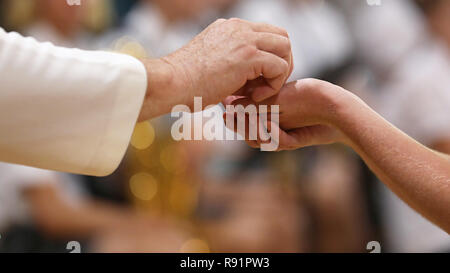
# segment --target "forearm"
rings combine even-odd
[[[396,128],[371,109],[357,98],[351,97],[337,114],[337,124],[347,139],[346,143],[350,146],[360,155],[375,174],[395,193],[413,208],[448,232],[450,232],[450,160],[449,156],[436,152],[420,144]]]

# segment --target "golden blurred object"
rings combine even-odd
[[[141,122],[136,125],[134,132],[131,139],[131,145],[135,148],[139,150],[144,150],[150,147],[154,141],[155,139],[155,130],[152,125],[148,122]]]
[[[20,29],[26,26],[34,20],[35,14],[35,0],[8,0],[5,5],[5,9],[9,12],[3,12],[1,15],[5,17],[5,21],[8,27],[15,29]]]
[[[210,253],[210,249],[208,243],[204,240],[196,238],[191,238],[193,239],[190,239],[184,243],[180,250],[181,253]]]
[[[177,145],[173,144],[175,145],[170,145],[165,147],[162,151],[160,155],[160,159],[161,163],[165,169],[169,172],[179,174],[184,172],[187,168],[187,156],[185,151],[182,147],[181,145]]]
[[[170,135],[170,125],[163,119],[154,119],[151,123],[147,122],[137,124],[131,142],[132,147],[129,151],[125,161],[127,172],[130,178],[128,184],[130,197],[138,210],[150,212],[176,219],[192,225],[192,230],[198,229],[193,222],[198,203],[199,181],[193,163],[185,142],[175,142]],[[176,251],[183,249],[189,252],[210,252],[208,242],[186,241],[189,237],[186,236],[177,247]],[[127,38],[123,38],[114,43],[116,51],[124,52],[136,47]],[[148,181],[153,181],[157,188],[153,193],[152,188]],[[158,131],[158,137],[154,134]]]
[[[112,23],[114,18],[114,12],[113,10],[112,1],[106,0],[90,0],[82,4],[85,9],[84,25],[89,29],[95,32],[100,32],[104,30],[109,27]]]
[[[154,198],[158,191],[158,183],[155,178],[151,175],[147,173],[138,173],[131,177],[129,185],[130,185],[130,189],[133,195],[140,200],[146,201],[150,201]]]
[[[126,36],[119,39],[114,43],[113,50],[118,52],[132,56],[136,58],[146,58],[148,57],[147,50],[139,43],[129,37]]]
[[[158,168],[159,168],[160,163],[158,158],[154,156],[154,152],[153,149],[147,149],[143,150],[135,149],[134,152],[136,160],[137,158],[137,163],[138,163],[144,168],[152,169],[154,170]],[[159,148],[154,145],[156,150],[157,149]]]
[[[169,200],[170,208],[178,215],[186,217],[193,215],[198,204],[198,190],[193,184],[188,182],[186,178],[183,175],[184,179],[179,178],[172,181],[171,186],[171,190],[169,196]]]

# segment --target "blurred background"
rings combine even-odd
[[[168,116],[137,125],[126,157],[117,172],[107,178],[99,178],[69,175],[0,163],[0,252],[68,252],[67,243],[73,240],[80,243],[82,252],[368,252],[366,246],[369,241],[379,241],[382,252],[450,252],[450,237],[417,214],[385,188],[351,149],[337,145],[309,148],[291,152],[267,153],[250,149],[240,141],[174,141],[169,132],[174,119]],[[388,120],[423,144],[443,152],[450,152],[450,0],[383,0],[379,7],[360,0],[82,0],[80,6],[69,6],[65,0],[0,0],[0,27],[61,46],[112,50],[139,57],[160,57],[177,50],[217,18],[238,17],[249,20],[274,24],[287,29],[292,40],[295,68],[291,80],[307,77],[319,78],[341,85],[357,94]]]

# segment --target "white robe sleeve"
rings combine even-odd
[[[143,102],[147,86],[146,72],[143,64],[133,57],[114,53],[86,51],[57,47],[49,43],[40,43],[32,38],[25,38],[16,33],[7,33],[0,27],[0,161],[59,171],[99,176],[108,175],[117,168],[126,150]]]

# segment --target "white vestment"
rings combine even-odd
[[[32,38],[25,38],[16,33],[7,33],[0,27],[0,161],[60,171],[99,176],[108,175],[117,168],[126,150],[143,102],[147,87],[147,80],[145,68],[142,63],[133,57],[109,52],[87,51],[57,47],[49,43],[40,43]]]

